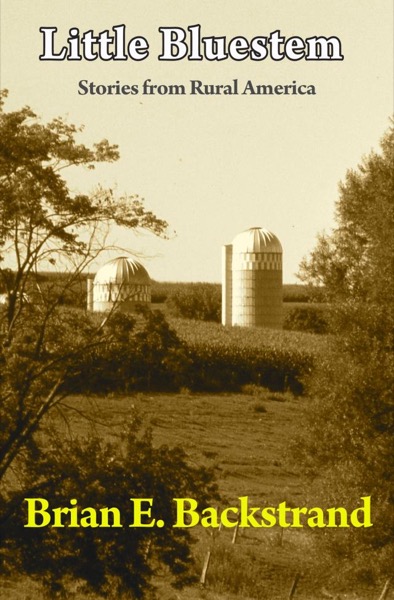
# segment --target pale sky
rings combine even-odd
[[[392,0],[245,0],[241,3],[233,0],[94,0],[1,0],[1,88],[9,88],[8,111],[28,105],[46,121],[56,116],[66,116],[69,122],[86,126],[82,141],[89,143],[105,138],[119,145],[121,157],[116,164],[99,166],[94,172],[82,171],[69,179],[74,188],[85,192],[100,183],[123,192],[136,193],[145,198],[147,207],[168,221],[175,233],[169,241],[156,240],[152,235],[113,234],[119,244],[146,256],[142,261],[153,278],[163,281],[221,281],[221,245],[230,243],[236,234],[252,226],[263,226],[278,235],[284,249],[284,282],[294,282],[300,259],[313,249],[317,233],[332,226],[339,181],[373,148],[377,149],[393,109],[393,13]],[[201,24],[201,36],[244,37],[248,40],[279,30],[284,37],[337,36],[342,42],[343,61],[243,60],[159,61],[161,38],[158,27],[185,27]],[[143,61],[40,61],[38,57],[43,53],[43,38],[39,27],[56,27],[55,52],[66,46],[70,28],[78,27],[81,33],[92,29],[94,34],[124,23],[127,40],[140,35],[149,40],[149,56]],[[316,86],[316,95],[284,95],[270,96],[241,94],[249,79],[256,85],[304,84]],[[116,83],[139,86],[140,94],[120,96],[78,95],[79,80],[107,85]],[[198,79],[207,84],[228,85],[237,79],[239,95],[189,95],[190,81]],[[185,85],[187,95],[142,95],[141,90],[146,78],[156,85]]]

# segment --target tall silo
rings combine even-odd
[[[138,304],[150,304],[151,298],[151,281],[148,273],[141,263],[129,257],[119,257],[108,262],[97,272],[92,285],[93,311],[100,312],[110,311],[116,305],[118,309],[124,312],[133,312]],[[89,286],[88,284],[88,307],[89,305]]]
[[[223,283],[222,302],[222,321],[223,325],[282,328],[282,247],[277,237],[272,233],[262,228],[253,227],[237,235],[231,245],[224,246],[223,251],[222,279]]]

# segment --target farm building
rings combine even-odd
[[[282,328],[282,247],[277,237],[272,233],[263,228],[253,227],[237,235],[231,244],[223,246],[222,263],[222,325]]]
[[[119,257],[110,261],[100,268],[95,277],[87,279],[87,305],[88,309],[98,312],[103,312],[111,310],[115,304],[119,304],[119,310],[126,312],[133,312],[137,304],[150,304],[151,298],[151,281],[148,273],[141,263],[129,257]]]

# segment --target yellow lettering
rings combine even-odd
[[[133,503],[133,507],[134,511],[133,514],[134,518],[134,522],[129,525],[129,527],[154,527],[155,523],[155,519],[153,519],[148,523],[144,522],[140,519],[144,516],[151,518],[151,511],[153,500],[152,498],[135,499],[131,498],[131,502]],[[142,509],[142,504],[147,502],[149,508],[145,510]]]
[[[327,509],[328,519],[327,527],[336,528],[334,527],[344,528],[349,527],[347,517],[348,516],[346,508],[340,507],[336,508],[332,507]],[[340,517],[340,523],[338,526],[336,517],[337,513]]]
[[[53,509],[53,515],[54,519],[53,522],[52,527],[60,528],[64,527],[64,526],[62,522],[62,517],[63,515],[67,515],[71,509],[67,507],[61,508],[63,507],[58,507]],[[75,508],[72,510],[76,510]]]
[[[231,521],[228,519],[228,515],[231,511],[236,517],[238,514],[238,509],[234,507],[228,507],[221,512],[221,523],[222,523],[224,527],[232,528],[236,527],[237,523],[237,521]]]
[[[196,510],[198,504],[196,500],[192,498],[175,498],[173,499],[176,504],[176,511],[177,517],[176,522],[172,527],[193,527],[198,524],[200,519],[199,515]],[[185,522],[185,516],[188,515],[188,523]],[[186,503],[189,503],[189,508],[186,508]]]
[[[76,508],[74,509],[70,509],[70,523],[69,527],[78,527],[80,526],[78,522],[78,512]],[[77,499],[72,498],[74,499],[70,499],[70,503],[73,507],[77,505]]]
[[[273,507],[266,507],[262,509],[262,521],[264,521],[263,527],[268,528],[272,527],[277,524],[276,523],[276,515],[275,517],[276,509]]]
[[[261,528],[262,524],[257,521],[254,515],[259,512],[260,509],[256,507],[249,508],[248,503],[248,495],[243,497],[239,497],[240,503],[240,528],[248,527]]]
[[[206,528],[209,527],[217,528],[219,527],[219,523],[217,511],[214,507],[208,507],[202,511],[201,525]]]
[[[308,510],[308,515],[311,515],[314,511],[315,515],[316,516],[308,516],[308,518],[307,522],[308,526],[313,528],[315,527],[322,528],[326,527],[324,520],[324,514],[322,509],[318,507],[316,507]]]
[[[43,498],[24,498],[28,505],[28,520],[24,527],[38,528],[48,526],[51,520],[50,515],[47,510],[49,506],[49,502]],[[37,523],[36,520],[36,516],[40,516],[41,522]],[[41,507],[36,507],[36,503],[40,503]]]
[[[350,521],[354,527],[369,527],[373,526],[371,519],[371,499],[370,495],[365,497],[360,497],[363,502],[363,506],[353,510],[350,516]],[[359,513],[364,516],[364,520],[362,522],[358,516]]]
[[[303,507],[304,508],[293,508],[292,510],[293,518],[293,522],[291,526],[292,527],[298,528],[302,528],[303,526],[304,525],[300,522],[300,518],[301,514],[307,514],[307,508]]]
[[[120,520],[121,514],[119,509],[115,507],[105,507],[100,509],[101,517],[101,522],[100,527],[123,527]],[[109,524],[109,517],[110,513],[112,516],[112,524]]]
[[[86,527],[97,528],[99,525],[97,521],[97,514],[95,509],[91,507],[87,507],[83,509],[82,508],[81,515],[80,526],[86,528]],[[87,516],[82,516],[82,515],[86,515]]]
[[[278,505],[279,525],[280,527],[285,528],[289,527],[290,525],[291,524],[287,522],[286,516],[287,512],[291,512],[292,509],[287,507],[286,502],[283,502]]]

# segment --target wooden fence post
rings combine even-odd
[[[380,596],[379,595],[379,600],[385,600],[386,597],[388,593],[391,581],[391,578],[390,578],[386,581]]]
[[[237,521],[234,531],[232,539],[232,544],[235,544],[237,539],[239,528],[239,521]]]
[[[200,580],[200,585],[204,586],[206,582],[206,579],[211,557],[211,552],[214,546],[215,541],[216,537],[220,534],[222,527],[221,523],[218,530],[211,530],[213,531],[205,530],[211,537],[210,548],[207,552],[205,558],[201,575]],[[216,508],[217,512],[220,509]]]
[[[206,578],[210,560],[211,552],[212,551],[208,550],[206,555],[202,571],[200,579],[200,584],[204,586],[206,581]]]
[[[299,581],[301,577],[301,575],[300,573],[296,573],[291,589],[289,593],[288,600],[292,600],[293,596],[294,597],[297,587]]]

